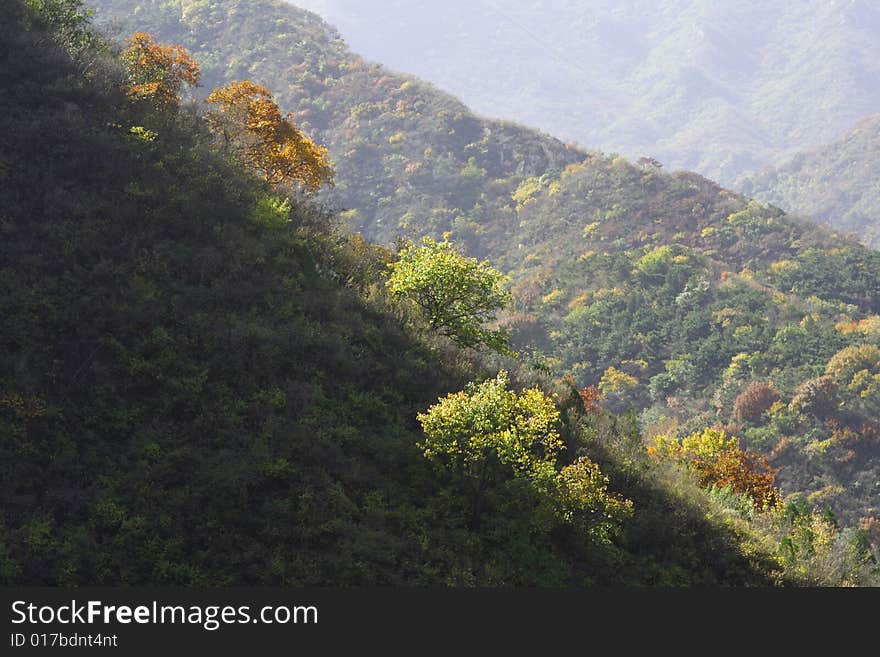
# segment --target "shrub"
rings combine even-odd
[[[781,397],[772,382],[764,382],[754,381],[734,400],[733,415],[736,420],[754,423],[758,423],[762,417]]]

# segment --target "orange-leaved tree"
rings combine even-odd
[[[245,79],[214,90],[205,101],[215,107],[207,113],[207,124],[221,137],[225,145],[245,164],[258,170],[268,183],[275,185],[287,182],[299,183],[308,191],[315,191],[325,184],[332,184],[333,170],[329,162],[327,149],[316,144],[295,125],[289,115],[283,115],[268,89]]]
[[[782,500],[781,493],[775,485],[775,471],[764,456],[741,448],[737,439],[718,429],[708,428],[703,431],[691,434],[680,441],[668,436],[658,436],[648,448],[648,453],[657,458],[673,460],[685,464],[696,476],[701,487],[715,486],[721,488],[729,487],[733,492],[748,496],[756,509],[775,508]]]
[[[601,410],[601,403],[604,399],[604,396],[594,384],[578,391],[585,411],[590,414],[598,414]]]
[[[162,110],[176,109],[181,104],[181,91],[184,84],[192,87],[198,85],[200,78],[200,69],[198,64],[184,47],[178,45],[158,44],[150,34],[139,32],[131,37],[128,47],[122,55],[129,82],[127,89],[129,96],[135,99],[149,101]]]

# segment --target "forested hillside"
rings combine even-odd
[[[831,225],[839,230],[855,234],[863,243],[876,249],[880,244],[880,188],[876,171],[880,162],[880,116],[873,116],[862,121],[841,138],[826,146],[798,154],[786,163],[747,177],[740,184],[746,193]]]
[[[306,197],[263,177],[219,141],[201,106],[180,104],[174,79],[198,79],[186,52],[139,35],[121,57],[84,23],[74,0],[12,0],[0,18],[0,226],[0,575],[3,584],[94,585],[287,585],[436,584],[462,586],[631,584],[670,585],[861,584],[877,576],[870,553],[873,525],[845,530],[831,516],[782,499],[761,460],[715,430],[646,445],[634,415],[616,415],[614,399],[566,379],[553,381],[511,359],[457,346],[384,289],[393,253],[336,229],[334,217]],[[857,282],[841,282],[835,294],[872,309],[877,299],[858,297]],[[532,212],[557,194],[536,188],[516,201]],[[560,187],[582,179],[589,164],[560,173]],[[677,252],[669,266],[693,266]],[[405,273],[403,249],[394,274]]]
[[[381,242],[447,233],[473,255],[487,256],[512,277],[513,305],[504,318],[519,352],[558,375],[573,375],[578,386],[599,385],[616,411],[638,408],[646,432],[683,435],[709,425],[721,425],[770,458],[787,494],[801,495],[807,508],[831,508],[848,526],[872,525],[879,511],[880,467],[876,409],[880,363],[873,357],[880,299],[880,255],[686,171],[667,175],[659,162],[646,157],[635,164],[618,157],[568,148],[553,139],[516,126],[479,119],[455,100],[422,83],[367,64],[346,49],[333,30],[308,13],[278,2],[99,0],[107,19],[133,21],[171,41],[186,43],[206,64],[206,79],[227,80],[247,75],[270,85],[299,121],[330,147],[337,169],[337,185],[327,197],[352,227]],[[760,383],[771,387],[773,401],[759,413],[742,415],[735,402]],[[800,393],[828,385],[827,411],[812,412]],[[845,349],[864,349],[865,358],[838,375],[833,364],[853,354]]]
[[[514,3],[495,0],[288,0],[294,5],[319,12],[363,56],[431,81],[458,96],[482,114],[521,121],[567,140],[636,158],[646,155],[660,159],[667,167],[693,170],[729,185],[741,174],[783,161],[790,154],[829,142],[880,107],[878,32],[880,21],[877,4],[869,0],[728,1],[682,0],[534,0]]]
[[[102,0],[88,4],[98,8],[97,22],[109,21],[120,36],[141,28],[155,33],[166,41],[185,44],[202,64],[205,90],[221,82],[248,78],[271,87],[278,101],[305,130],[330,147],[338,172],[332,198],[335,206],[350,211],[346,221],[369,238],[389,245],[401,233],[417,238],[426,232],[438,234],[469,218],[487,186],[513,176],[536,176],[580,160],[585,154],[568,148],[560,141],[511,124],[482,120],[470,112],[460,101],[416,79],[398,76],[351,53],[335,31],[313,14],[291,7],[280,0],[239,1],[200,0],[168,1]],[[264,32],[271,24],[271,38]]]

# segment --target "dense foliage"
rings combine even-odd
[[[504,331],[486,329],[484,325],[495,320],[497,311],[505,307],[511,296],[504,287],[505,277],[487,262],[464,257],[447,241],[439,242],[426,237],[419,246],[409,244],[400,249],[394,262],[389,265],[390,272],[386,284],[391,297],[414,302],[430,330],[444,334],[462,346],[476,347],[484,345],[503,351],[508,349],[508,336]]]
[[[880,191],[876,181],[878,164],[880,160],[880,116],[873,116],[862,121],[846,134],[832,143],[812,151],[800,153],[787,162],[744,178],[740,183],[745,192],[791,210],[830,224],[840,230],[853,233],[864,243],[875,248],[880,247]]]
[[[840,393],[810,398],[816,414],[799,405],[814,379],[823,375],[840,350],[877,345],[875,328],[880,300],[880,255],[788,218],[776,209],[743,199],[691,174],[668,175],[608,158],[595,157],[544,183],[516,214],[524,234],[517,240],[530,254],[518,265],[514,255],[501,260],[513,277],[514,308],[509,325],[516,349],[527,350],[523,342],[544,352],[557,371],[574,373],[580,385],[597,384],[617,410],[638,406],[647,432],[667,433],[672,425],[680,437],[720,422],[779,467],[779,479],[785,494],[804,493],[817,506],[829,505],[849,525],[877,515],[877,484],[880,470],[877,415],[870,407],[873,366],[863,361],[846,369],[846,382],[831,381]]]
[[[647,435],[673,435],[679,439],[719,423],[744,446],[768,458],[784,495],[803,500],[811,512],[830,508],[847,528],[869,525],[879,515],[880,449],[872,369],[842,383],[823,378],[829,361],[842,349],[880,341],[880,255],[823,229],[788,217],[780,209],[750,200],[689,172],[666,173],[651,157],[632,164],[621,158],[578,150],[522,128],[477,118],[458,102],[420,82],[368,65],[345,48],[333,31],[310,14],[276,2],[103,0],[94,3],[117,16],[133,15],[165,39],[181,41],[202,59],[205,78],[220,82],[248,75],[272,87],[281,106],[329,147],[337,169],[336,187],[324,197],[338,206],[349,225],[386,244],[401,236],[415,239],[446,234],[471,256],[486,257],[511,280],[512,303],[501,321],[512,336],[514,349],[556,375],[572,374],[579,389],[594,385],[612,412],[638,408],[640,426]],[[773,393],[749,406],[755,383],[765,384],[780,397],[764,410]],[[234,8],[235,21],[224,18]]]
[[[721,1],[703,0],[532,0],[517,3],[491,0],[295,0],[290,3],[316,12],[337,27],[353,48],[369,59],[421,77],[457,95],[483,115],[513,119],[589,146],[623,153],[631,158],[652,154],[671,168],[691,169],[729,185],[739,175],[785,159],[785,155],[829,142],[880,107],[880,45],[877,40],[880,12],[874,0]]]
[[[608,479],[588,457],[581,457],[570,464],[558,467],[557,461],[564,446],[559,434],[560,415],[554,401],[539,389],[531,388],[518,393],[509,389],[509,376],[503,371],[479,385],[470,384],[466,390],[449,395],[418,416],[427,437],[422,445],[425,455],[453,471],[458,478],[467,481],[473,498],[472,525],[479,526],[482,497],[486,488],[493,480],[500,479],[507,485],[523,484],[536,494],[537,501],[567,522],[581,522],[589,534],[605,536],[632,515],[632,502],[607,493]]]
[[[764,457],[741,449],[736,438],[727,436],[723,430],[707,429],[679,440],[664,436],[655,437],[654,442],[648,449],[649,454],[682,462],[695,472],[701,485],[728,489],[733,493],[745,496],[752,505],[759,509],[773,508],[781,503],[781,496],[774,486],[775,473]]]
[[[145,33],[134,33],[122,57],[129,80],[128,93],[132,98],[152,103],[164,110],[176,109],[181,104],[181,93],[184,85],[191,87],[199,85],[200,70],[198,65],[183,47],[156,43],[150,35]]]
[[[288,116],[284,116],[267,88],[246,80],[232,83],[212,91],[204,101],[214,108],[205,116],[209,126],[221,137],[224,148],[229,148],[242,163],[259,171],[266,182],[273,185],[288,183],[301,186],[307,191],[317,191],[321,186],[332,182],[333,172],[327,157],[327,149],[316,144],[295,125]]]
[[[870,534],[847,535],[831,525],[745,514],[721,492],[703,493],[685,472],[650,462],[633,416],[617,417],[568,384],[542,390],[511,376],[499,393],[500,409],[511,399],[516,413],[491,413],[500,431],[455,433],[460,440],[485,434],[506,451],[511,431],[536,436],[555,454],[549,507],[529,476],[508,476],[512,462],[541,464],[540,454],[514,449],[480,491],[479,524],[473,521],[473,496],[451,469],[434,467],[421,448],[434,434],[423,432],[416,417],[449,391],[485,389],[486,368],[440,336],[417,336],[407,331],[383,288],[388,253],[337,230],[330,215],[309,202],[276,195],[271,185],[221,151],[196,105],[171,110],[131,100],[124,63],[93,49],[85,24],[59,29],[30,3],[13,0],[0,15],[0,129],[0,324],[0,577],[5,584],[449,584],[453,585],[758,584],[808,580],[857,582],[870,571],[857,542]],[[812,565],[805,555],[832,555],[846,572]],[[55,0],[52,8],[78,8],[75,0]],[[846,376],[845,357],[829,376]]]

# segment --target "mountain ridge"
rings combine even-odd
[[[864,244],[875,249],[880,247],[880,221],[877,209],[880,202],[880,186],[876,184],[874,172],[880,161],[880,114],[862,120],[842,137],[827,145],[797,155],[789,161],[775,168],[769,168],[741,180],[740,185],[744,192],[785,207],[857,236]]]
[[[179,41],[207,60],[208,78],[221,81],[245,72],[272,88],[284,109],[292,111],[297,121],[329,147],[337,168],[336,187],[324,197],[353,229],[380,243],[447,234],[473,256],[488,257],[510,276],[515,301],[503,320],[514,335],[515,347],[558,375],[573,375],[578,386],[604,385],[618,411],[635,406],[648,433],[673,428],[679,435],[718,423],[738,433],[747,445],[773,457],[785,490],[830,506],[849,525],[880,514],[873,491],[880,460],[869,384],[841,380],[841,417],[820,419],[790,408],[803,386],[823,374],[838,350],[877,340],[870,328],[880,309],[880,255],[817,225],[724,188],[696,173],[663,171],[662,164],[650,159],[634,164],[621,157],[573,148],[523,127],[482,121],[452,97],[347,53],[311,15],[279,2],[96,0],[94,6],[114,8],[113,16],[138,16],[142,29],[157,30],[161,39]],[[744,424],[734,418],[734,401],[751,383],[771,380],[783,396],[775,412]],[[217,28],[220,7],[236,9],[239,23]],[[214,27],[202,34],[201,15]],[[866,374],[873,377],[875,365],[867,362]]]
[[[829,141],[880,105],[875,33],[880,17],[871,2],[747,3],[699,3],[689,0],[654,2],[534,2],[514,6],[491,2],[445,4],[430,0],[371,3],[358,0],[303,0],[291,3],[318,11],[337,26],[360,52],[430,80],[464,98],[475,110],[514,119],[591,147],[624,154],[633,159],[646,155],[659,159],[670,168],[694,170],[730,185],[745,172],[780,163],[799,150]]]

